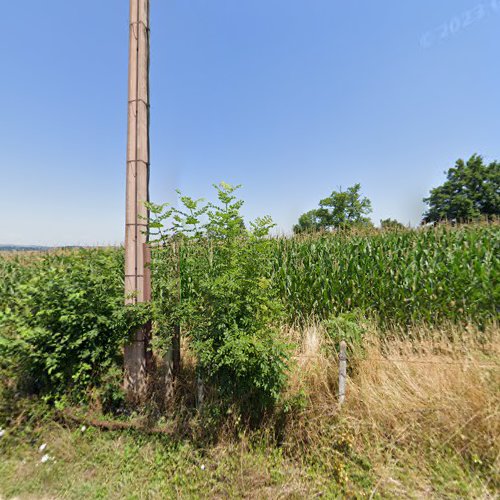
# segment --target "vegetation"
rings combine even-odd
[[[266,290],[280,300],[285,323],[306,322],[312,318],[326,320],[344,315],[353,315],[357,318],[374,318],[382,324],[405,326],[422,323],[438,325],[444,321],[482,325],[494,320],[497,314],[496,307],[500,299],[499,268],[500,235],[498,223],[454,227],[446,225],[420,230],[405,229],[385,231],[370,230],[342,231],[260,241],[262,261],[255,261],[253,275],[255,279],[265,278]],[[202,255],[216,255],[218,250],[203,240],[184,240],[176,247],[166,244],[158,258],[155,279],[158,287],[167,288],[165,276],[176,276],[174,270],[180,265],[182,278],[179,290],[184,305],[198,300],[194,288],[201,271],[194,270],[198,262],[210,262]],[[163,304],[158,313],[159,318],[172,317],[173,304]],[[237,303],[252,299],[252,295],[242,291]],[[239,239],[238,252],[244,249]],[[186,309],[186,322],[191,313]],[[230,297],[226,290],[221,297]],[[177,286],[170,280],[170,288]],[[274,301],[274,312],[279,313]]]
[[[401,230],[406,229],[404,225],[398,221],[394,219],[389,218],[380,221],[380,226],[382,230]]]
[[[278,401],[287,377],[287,347],[280,334],[282,325],[323,321],[341,335],[354,324],[369,318],[384,327],[407,327],[420,324],[437,326],[447,322],[484,327],[497,319],[497,305],[500,301],[499,276],[500,233],[496,223],[454,227],[446,226],[422,230],[375,231],[342,231],[290,238],[269,238],[270,218],[261,219],[246,229],[240,215],[241,202],[235,198],[233,187],[218,187],[219,205],[204,205],[184,196],[185,212],[152,205],[156,229],[161,230],[162,244],[153,251],[154,298],[152,306],[156,343],[168,348],[175,324],[182,324],[183,335],[198,362],[197,372],[227,405],[237,403],[258,413]],[[143,323],[150,310],[123,306],[122,251],[114,249],[79,250],[0,258],[0,346],[2,370],[22,388],[48,398],[85,400],[89,387],[100,387],[111,369],[121,369],[121,347],[133,325]]]
[[[82,498],[219,498],[310,498],[316,496],[362,498],[424,497],[429,498],[492,498],[500,485],[498,476],[499,420],[498,368],[494,368],[500,349],[497,330],[480,331],[448,325],[442,331],[417,328],[404,332],[404,340],[399,330],[381,332],[363,323],[366,336],[362,345],[349,354],[351,371],[346,403],[341,412],[337,411],[335,346],[321,325],[311,325],[301,330],[286,330],[282,335],[295,345],[286,394],[300,395],[284,414],[263,423],[259,430],[252,431],[239,423],[235,414],[226,414],[226,426],[219,432],[216,442],[208,442],[195,433],[192,437],[172,432],[148,435],[148,430],[108,431],[88,424],[70,425],[45,407],[2,421],[5,433],[0,440],[0,493],[7,497]],[[208,424],[195,415],[190,423],[193,429]],[[44,464],[40,461],[45,453],[49,458]],[[44,442],[48,447],[40,453],[39,448]],[[192,360],[185,357],[186,370]]]
[[[423,200],[430,206],[424,216],[424,222],[435,222],[446,221],[466,222],[482,218],[494,218],[500,216],[500,163],[495,161],[486,166],[482,157],[474,154],[466,163],[461,159],[457,160],[455,167],[449,169],[447,173],[447,179],[444,184],[431,190],[429,197]]]
[[[12,377],[18,378],[20,386],[31,392],[50,398],[72,397],[78,398],[85,394],[90,385],[99,384],[100,377],[121,361],[120,347],[134,324],[140,324],[142,318],[137,311],[125,308],[123,304],[123,252],[115,249],[94,249],[41,254],[30,259],[23,256],[0,258],[0,272],[3,278],[0,293],[0,367]]]
[[[500,298],[499,279],[500,232],[497,224],[456,227],[444,226],[424,230],[339,232],[334,235],[328,233],[308,236],[275,240],[273,280],[286,309],[288,322],[312,318],[326,319],[347,313],[358,313],[365,317],[375,317],[383,324],[411,325],[420,323],[437,324],[446,320],[465,323],[483,324],[495,319]]]
[[[219,204],[204,204],[187,197],[181,197],[183,210],[151,204],[153,230],[157,230],[164,245],[156,250],[153,262],[153,281],[171,291],[180,285],[182,301],[167,300],[166,307],[156,307],[155,312],[159,322],[165,317],[174,318],[183,325],[198,361],[199,376],[207,380],[227,403],[240,402],[249,412],[258,413],[277,400],[285,381],[286,347],[278,338],[281,305],[269,279],[272,243],[267,237],[273,224],[270,218],[257,219],[246,230],[240,211],[242,204],[234,195],[235,187],[223,184],[216,186]],[[181,248],[181,262],[174,262],[178,253],[170,243],[175,240]],[[180,266],[180,276],[174,271]]]
[[[153,302],[145,307],[123,306],[123,253],[121,249],[80,249],[41,253],[2,254],[0,264],[0,495],[77,498],[126,497],[316,497],[489,497],[500,487],[498,456],[500,448],[498,330],[500,230],[496,221],[411,230],[388,221],[382,231],[357,224],[325,226],[325,231],[279,238],[269,237],[273,224],[268,216],[245,226],[235,188],[221,183],[215,204],[181,196],[182,208],[151,204],[152,228],[157,240],[152,246]],[[121,392],[122,347],[133,327],[153,319],[154,343],[149,399],[145,408],[129,408]],[[165,406],[160,398],[164,389],[163,356],[173,341],[172,332],[180,325],[182,332],[182,364],[176,380],[174,398]],[[337,350],[341,338],[348,342],[349,376],[346,403],[339,410]],[[195,402],[200,379],[204,382],[206,401],[201,412]]]
[[[309,232],[322,230],[343,229],[355,226],[371,226],[371,220],[365,216],[372,211],[371,203],[369,199],[360,195],[361,186],[359,183],[350,187],[345,191],[333,191],[328,198],[322,199],[319,203],[319,208],[310,211],[300,216],[298,224],[293,227],[295,233]]]

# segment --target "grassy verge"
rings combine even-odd
[[[386,333],[387,340],[380,342],[380,332],[367,332],[362,343],[350,348],[347,402],[338,412],[336,390],[337,369],[335,347],[322,327],[313,325],[304,330],[283,332],[296,346],[286,402],[257,432],[237,424],[237,418],[229,417],[223,431],[210,430],[210,421],[192,413],[191,428],[202,427],[209,440],[196,439],[195,434],[148,435],[137,431],[106,431],[91,426],[83,431],[80,425],[63,424],[39,410],[37,417],[28,417],[29,412],[10,419],[0,443],[0,495],[9,498],[309,498],[316,496],[362,498],[494,498],[500,484],[498,459],[500,448],[500,372],[498,364],[500,345],[497,326],[483,332],[451,326],[441,330],[417,330],[406,332],[404,340],[397,332]],[[47,448],[41,452],[38,447],[47,442]],[[45,453],[50,458],[42,464]]]
[[[299,491],[308,492],[307,482],[296,475],[277,450],[261,449],[240,444],[209,449],[196,449],[191,443],[175,443],[170,438],[145,436],[129,432],[104,432],[91,428],[82,433],[79,427],[73,430],[51,423],[37,429],[37,439],[19,442],[11,447],[0,466],[2,481],[2,493],[8,498],[15,496],[82,498],[152,498],[238,496],[245,496],[251,493],[257,496],[270,496],[286,487]],[[46,451],[54,460],[41,464],[41,455],[37,450],[42,441],[48,444]]]
[[[471,469],[450,450],[419,457],[410,451],[382,448],[376,452],[378,461],[374,466],[365,458],[347,463],[346,472],[350,477],[347,485],[339,484],[330,456],[326,455],[301,460],[285,457],[281,447],[252,443],[243,438],[239,443],[221,445],[199,450],[190,443],[175,443],[170,438],[146,436],[129,432],[105,432],[91,428],[82,433],[80,428],[70,429],[52,423],[39,427],[31,438],[9,443],[9,451],[3,450],[0,471],[2,479],[0,491],[7,498],[227,498],[310,498],[314,496],[389,497],[467,498],[494,497],[483,476]],[[43,464],[38,447],[47,442],[46,452],[52,457]]]

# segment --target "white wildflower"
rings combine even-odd
[[[42,443],[44,444],[40,445],[39,450],[37,450],[41,453],[42,452],[46,449],[47,445],[46,443]]]
[[[0,429],[0,438],[4,436],[5,434],[5,430],[1,428]]]
[[[40,461],[42,462],[40,463],[45,463],[51,459],[51,458],[48,454],[44,454],[46,455],[43,455]]]
[[[87,429],[88,428],[84,425],[82,425],[81,429],[80,429],[83,434]]]
[[[201,467],[201,470],[205,470],[205,465],[203,465],[205,464],[201,465],[200,469]]]

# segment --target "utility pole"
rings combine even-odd
[[[149,301],[151,292],[150,277],[147,267],[149,251],[147,244],[148,238],[147,234],[149,213],[144,203],[149,200],[149,168],[150,164],[149,139],[149,26],[150,4],[149,0],[130,0],[129,82],[128,113],[128,127],[126,199],[125,264],[125,300],[127,304],[135,304]],[[150,325],[146,325],[131,334],[130,342],[125,346],[124,359],[125,378],[124,383],[129,400],[133,402],[140,402],[144,400],[147,390],[147,368],[148,346],[150,334]]]

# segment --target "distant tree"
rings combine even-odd
[[[436,222],[446,220],[461,222],[485,217],[490,218],[500,215],[500,163],[496,161],[486,165],[482,156],[475,154],[466,163],[461,158],[457,161],[455,167],[450,168],[447,173],[447,179],[442,185],[431,190],[429,196],[423,200],[428,204],[428,209],[423,216],[423,223]]]
[[[405,226],[397,220],[388,218],[389,219],[382,220],[380,221],[380,225],[382,230],[396,230],[405,229]]]
[[[303,214],[299,217],[298,224],[293,227],[295,233],[303,232],[307,232],[319,230],[322,226],[317,213],[319,211],[314,209]]]
[[[371,201],[367,197],[362,198],[360,194],[361,187],[359,183],[342,191],[333,191],[327,198],[323,199],[319,202],[319,208],[305,213],[300,216],[298,222],[293,229],[295,233],[309,231],[334,229],[356,226],[367,226],[372,225],[371,220],[365,216],[372,211]]]

